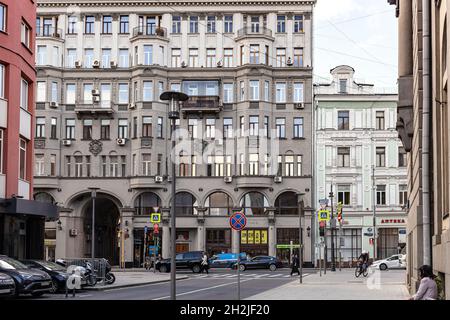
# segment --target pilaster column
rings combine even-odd
[[[276,223],[275,212],[275,208],[268,208],[268,250],[269,256],[276,256],[276,245],[277,243],[276,232],[275,221]]]
[[[165,258],[170,258],[171,241],[170,232],[171,232],[170,227],[170,208],[162,208],[162,258],[167,259]]]
[[[206,238],[205,236],[206,232],[204,224],[205,222],[205,215],[206,208],[197,208],[198,213],[197,220],[198,224],[197,229],[197,250],[202,251],[206,251]]]
[[[71,227],[70,222],[70,215],[73,209],[67,208],[60,208],[59,213],[59,220],[61,224],[56,223],[56,242],[55,255],[55,259],[63,258],[67,258],[67,241],[69,236],[69,232]]]
[[[121,228],[122,234],[121,243],[120,254],[120,260],[123,264],[125,268],[129,268],[133,267],[134,253],[134,235],[133,216],[135,212],[135,209],[130,207],[121,208]]]

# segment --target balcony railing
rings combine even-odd
[[[36,31],[36,36],[38,37],[42,37],[61,38],[62,36],[62,29],[55,28],[52,26],[42,26],[44,27],[37,28]]]
[[[78,118],[80,118],[84,115],[90,116],[101,115],[99,114],[106,115],[112,117],[114,113],[113,105],[112,101],[102,101],[98,102],[92,101],[81,101],[83,102],[77,104],[74,110],[76,114],[77,112]]]
[[[188,100],[183,102],[180,109],[184,112],[221,112],[220,97],[218,96],[190,96]]]
[[[238,30],[238,37],[253,35],[260,35],[272,37],[272,30],[262,26],[248,26]]]
[[[165,37],[167,36],[167,32],[166,28],[160,27],[153,24],[149,24],[151,25],[143,26],[139,26],[134,28],[132,33],[133,37],[141,36],[152,37]]]

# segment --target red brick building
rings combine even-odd
[[[17,258],[41,258],[43,254],[44,225],[45,219],[56,215],[56,207],[50,204],[33,201],[33,155],[35,92],[35,81],[36,75],[34,54],[35,48],[36,0],[0,0],[0,254],[5,254]]]

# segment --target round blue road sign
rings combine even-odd
[[[247,219],[245,215],[244,214],[240,212],[235,212],[230,218],[230,224],[231,228],[235,230],[240,231],[244,229],[247,223]]]

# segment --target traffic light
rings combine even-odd
[[[323,221],[321,221],[319,225],[319,235],[320,237],[324,237],[325,235],[325,222]]]

